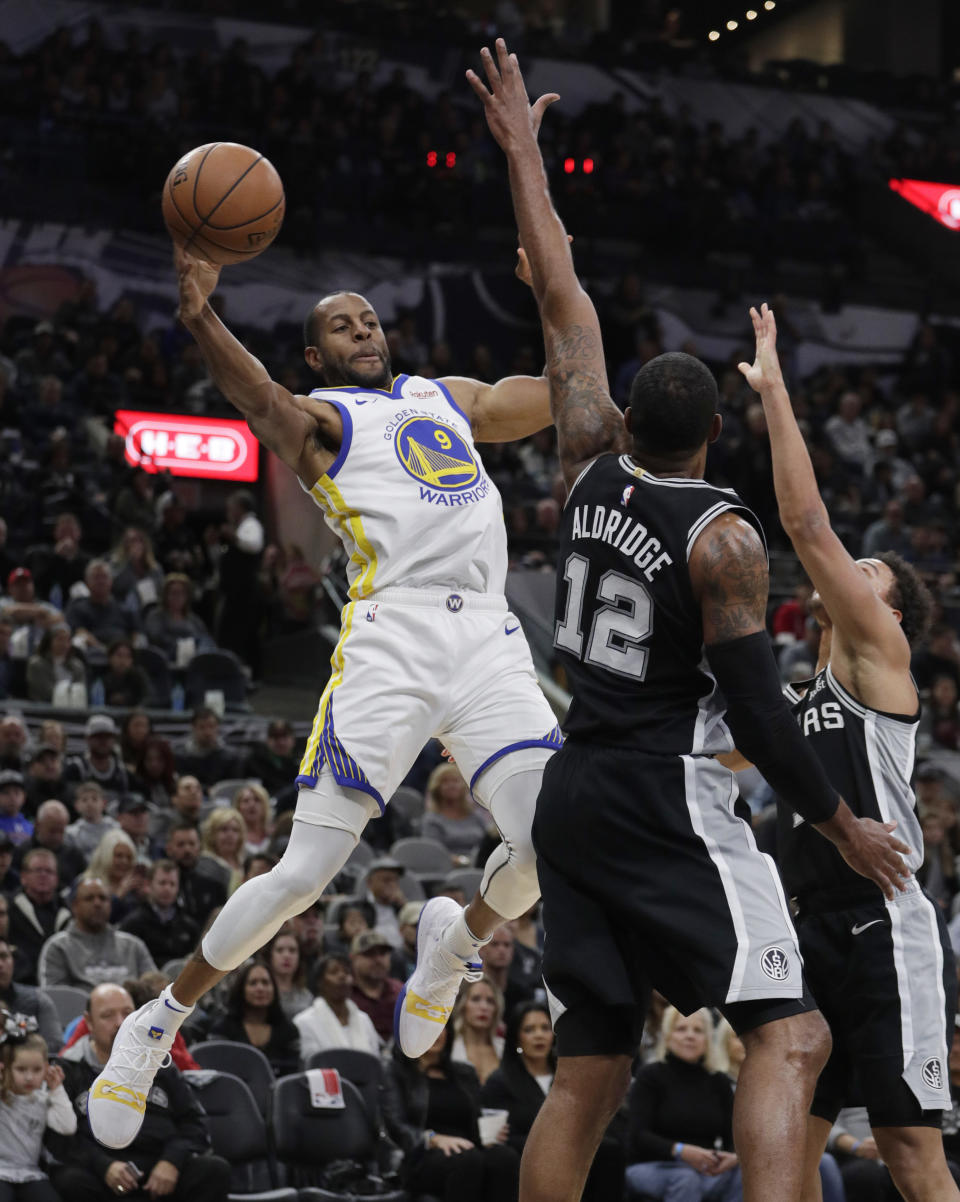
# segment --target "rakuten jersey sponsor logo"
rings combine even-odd
[[[197,418],[181,415],[127,411],[117,411],[114,430],[125,439],[126,462],[150,472],[169,471],[173,476],[228,479],[247,482],[256,480],[258,475],[258,443],[243,421]]]

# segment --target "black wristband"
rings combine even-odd
[[[738,750],[757,767],[781,799],[810,823],[820,823],[832,817],[839,803],[839,795],[830,782],[822,765],[802,733],[783,695],[779,675],[766,632],[758,632],[731,641],[705,647],[707,659],[727,703],[726,720]]]

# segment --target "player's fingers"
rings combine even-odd
[[[512,76],[517,69],[516,56],[509,53],[504,38],[496,38],[496,48],[497,62],[501,77],[505,79],[509,76]]]
[[[531,107],[534,131],[538,132],[545,112],[548,107],[560,99],[559,94],[553,93],[549,93],[538,98]]]
[[[737,364],[738,369],[744,377],[747,377],[751,369],[751,365],[745,362],[741,362]]]
[[[481,60],[490,85],[491,90],[496,96],[501,84],[501,79],[492,55],[488,47],[481,48]]]
[[[491,99],[491,94],[476,74],[472,69],[467,69],[466,74],[467,80],[475,94],[485,103]]]

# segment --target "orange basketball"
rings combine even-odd
[[[162,207],[163,219],[173,239],[185,249],[199,257],[220,265],[242,262],[253,258],[269,246],[281,227],[285,210],[285,199],[282,183],[276,170],[266,158],[250,147],[230,142],[202,145],[182,156],[169,173],[163,190]]]

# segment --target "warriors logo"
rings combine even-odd
[[[469,487],[478,479],[479,469],[476,459],[464,438],[452,427],[428,417],[409,418],[398,429],[395,436],[395,447],[398,458],[407,472],[420,483],[439,490],[460,490]]]

